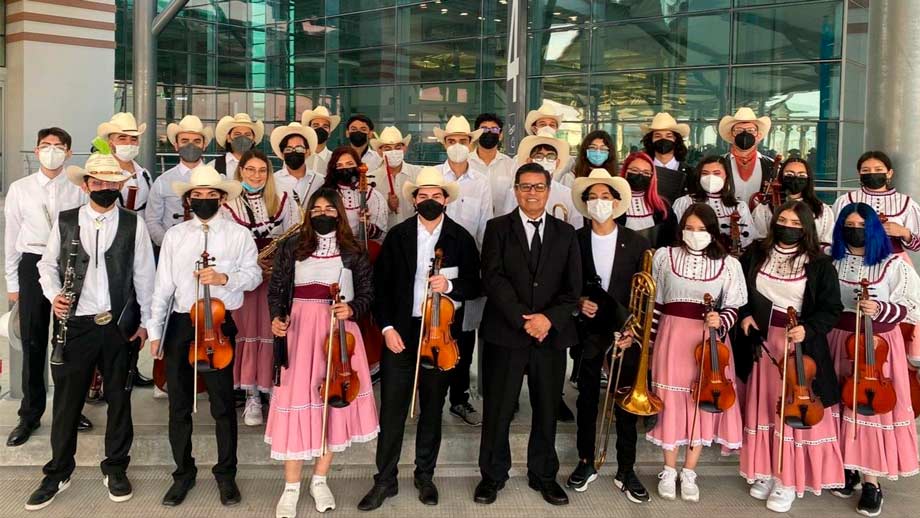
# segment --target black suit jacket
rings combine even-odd
[[[411,336],[414,288],[417,265],[417,217],[412,217],[395,226],[387,233],[374,269],[374,285],[375,301],[373,312],[377,325],[382,329],[388,326],[393,326],[407,345],[417,342],[418,336]],[[441,232],[435,248],[442,248],[444,256],[442,268],[459,267],[457,278],[451,279],[452,291],[445,294],[451,299],[460,302],[477,298],[481,292],[479,255],[475,241],[469,233],[445,214]],[[452,329],[453,336],[457,337],[462,329],[463,314],[461,310],[455,314]]]
[[[582,287],[582,266],[576,233],[572,226],[550,215],[546,214],[540,259],[536,273],[529,270],[529,245],[518,208],[508,214],[492,219],[487,223],[482,249],[482,278],[487,300],[480,331],[482,339],[500,346],[523,348],[538,343],[524,331],[524,314],[544,314],[553,323],[547,338],[538,346],[564,349],[576,344],[577,338],[573,315]]]

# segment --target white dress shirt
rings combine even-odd
[[[489,179],[493,205],[493,214],[498,215],[506,213],[503,210],[506,205],[507,198],[512,190],[517,166],[514,159],[503,153],[498,152],[493,160],[488,165],[479,157],[477,151],[470,154],[469,161],[476,169],[486,175]]]
[[[181,199],[172,191],[172,184],[177,181],[189,182],[191,170],[181,162],[165,172],[156,179],[150,191],[144,217],[151,238],[155,245],[160,246],[168,229],[183,221],[183,208]],[[199,162],[194,167],[203,163]]]
[[[8,293],[17,293],[19,289],[18,267],[23,253],[43,255],[53,224],[57,220],[59,212],[79,206],[86,202],[87,197],[80,188],[71,183],[64,172],[52,179],[40,171],[11,183],[6,197],[4,209],[5,219],[5,269],[6,285]]]
[[[368,146],[361,160],[367,167],[368,171],[372,171],[378,168],[383,164],[383,160],[380,154],[373,150]]]
[[[727,157],[731,165],[735,189],[736,198],[741,201],[744,205],[748,205],[751,197],[761,189],[763,176],[764,172],[762,171],[761,162],[762,155],[756,151],[754,158],[754,166],[752,174],[748,181],[742,181],[734,155],[728,153]]]
[[[387,202],[388,229],[414,216],[416,212],[411,200],[404,197],[402,193],[403,185],[408,181],[414,181],[421,167],[403,162],[400,171],[392,176],[392,184],[399,201],[398,208],[396,212],[389,210],[389,203]],[[367,174],[368,182],[373,182],[375,190],[379,191],[387,201],[390,194],[390,181],[387,177],[387,173],[385,164]]]
[[[417,256],[414,287],[413,292],[413,302],[412,317],[421,317],[421,310],[422,304],[426,297],[425,285],[429,276],[435,252],[435,248],[440,236],[443,225],[444,219],[443,216],[440,221],[430,234],[419,218],[416,218],[417,222]]]
[[[111,246],[116,235],[120,216],[118,209],[114,208],[104,213],[99,213],[88,204],[81,207],[78,213],[78,221],[80,228],[80,244],[89,257],[86,274],[75,312],[76,316],[95,315],[106,311],[119,312],[122,308],[112,308],[110,296],[105,253]],[[137,301],[140,307],[142,323],[150,319],[150,306],[156,272],[152,246],[144,222],[138,217],[134,239],[133,283]],[[38,264],[42,289],[45,298],[52,302],[62,289],[61,272],[67,265],[58,263],[61,253],[61,239],[59,221],[56,221],[50,235],[49,241],[42,257]],[[119,318],[119,314],[113,314],[115,319]]]
[[[289,199],[288,207],[290,213],[289,220],[294,224],[301,221],[302,217],[302,213],[301,209],[307,210],[306,205],[311,195],[323,185],[324,178],[312,171],[308,167],[303,177],[298,178],[290,174],[286,167],[283,167],[274,173],[275,182],[279,192],[287,192]]]
[[[447,161],[435,167],[442,173],[445,180],[449,182],[457,181],[460,187],[459,199],[451,200],[446,209],[447,215],[467,230],[476,239],[477,247],[481,249],[486,224],[493,216],[493,208],[491,190],[489,179],[472,163],[467,162],[469,166],[466,172],[459,177],[451,170],[449,163]]]
[[[546,222],[546,212],[542,213],[540,217],[534,220],[527,216],[522,209],[517,209],[524,228],[528,248],[529,250],[535,231],[538,229],[528,221],[540,221],[539,230],[540,239],[542,245]]]
[[[201,219],[194,218],[175,226],[166,232],[160,252],[150,319],[146,325],[151,340],[159,340],[168,315],[170,299],[175,298],[173,311],[177,313],[188,313],[193,304],[201,297],[194,273],[205,245]],[[227,285],[210,287],[211,297],[222,300],[227,310],[235,310],[242,306],[244,291],[254,290],[261,283],[262,271],[257,262],[257,249],[251,234],[247,229],[220,215],[216,216],[209,221],[208,242],[207,248],[215,270],[228,276]]]
[[[608,290],[612,274],[612,270],[616,253],[616,243],[618,235],[618,226],[614,226],[614,230],[610,234],[604,235],[600,235],[592,231],[591,235],[592,255],[596,273],[601,278],[601,286],[605,291]]]
[[[672,170],[678,170],[680,166],[680,162],[672,156],[672,158],[669,162],[665,163],[660,162],[657,158],[653,158],[653,165],[657,167],[661,167]]]
[[[332,157],[332,151],[327,147],[323,147],[323,150],[313,154],[306,159],[307,167],[321,177],[325,177],[327,171],[329,159]]]
[[[136,162],[132,161],[133,167],[133,171],[125,171],[134,175],[126,181],[121,191],[122,198],[118,203],[119,207],[127,208],[124,204],[128,199],[128,188],[132,186],[137,187],[135,201],[132,210],[139,215],[142,221],[144,221],[145,206],[148,200],[153,181],[148,171],[142,167]]]
[[[235,173],[239,163],[239,160],[230,152],[225,152],[225,165],[226,163],[225,175],[229,178],[235,178]],[[216,159],[206,164],[214,168],[216,163]]]

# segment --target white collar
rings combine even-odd
[[[442,213],[441,219],[434,229],[429,233],[427,229],[421,221],[421,217],[419,216],[416,217],[417,223],[417,232],[420,233],[424,232],[430,236],[439,235],[442,229],[446,215],[447,214]]]
[[[677,170],[680,165],[679,161],[673,156],[672,159],[666,164],[661,162],[655,157],[653,161],[653,165],[662,167],[673,170]]]
[[[542,221],[541,226],[545,222],[546,212],[541,213],[540,217],[534,220],[527,216],[520,207],[518,209],[519,215],[522,221],[522,223],[526,225],[530,221]]]
[[[113,204],[112,209],[103,213],[98,212],[91,207],[90,203],[88,203],[83,206],[92,220],[97,220],[101,218],[103,221],[107,221],[111,217],[118,211]]]

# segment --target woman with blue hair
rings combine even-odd
[[[885,414],[855,416],[851,409],[841,408],[841,422],[838,439],[842,448],[846,473],[846,487],[832,490],[835,495],[846,498],[851,496],[862,478],[862,490],[857,509],[862,515],[873,516],[880,514],[883,500],[878,480],[882,476],[892,480],[918,473],[917,433],[911,404],[908,365],[904,339],[897,325],[903,321],[916,322],[920,316],[920,278],[909,263],[893,253],[891,241],[876,211],[865,203],[854,203],[843,206],[835,224],[832,253],[839,276],[840,289],[845,310],[836,326],[827,336],[838,376],[842,379],[853,372],[853,363],[846,353],[846,340],[855,330],[857,307],[872,318],[874,332],[889,343],[889,376],[895,388],[897,403],[894,410]],[[871,300],[859,301],[860,281],[868,280]],[[858,426],[858,433],[854,435],[853,426]]]

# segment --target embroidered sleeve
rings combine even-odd
[[[912,199],[908,198],[907,207],[904,221],[904,225],[910,233],[910,239],[901,239],[903,246],[909,250],[914,251],[920,251],[920,206]]]
[[[746,284],[742,268],[739,261],[735,258],[729,256],[724,259],[725,263],[725,269],[723,270],[722,303],[723,311],[726,309],[732,309],[736,310],[747,303],[748,297]]]
[[[751,239],[756,240],[765,238],[768,232],[769,224],[772,218],[770,207],[766,204],[759,204],[754,210],[752,214],[752,226],[749,230]]]
[[[656,297],[651,334],[651,341],[653,344],[657,334],[658,326],[664,302],[664,279],[666,278],[667,270],[670,269],[669,248],[664,247],[657,250],[654,255],[653,260],[652,275],[656,285]]]
[[[896,256],[887,274],[890,293],[889,300],[885,302],[879,302],[881,306],[879,313],[874,319],[880,322],[895,323],[905,319],[912,323],[920,322],[920,277],[914,269],[905,261]]]
[[[375,189],[371,189],[368,200],[369,219],[371,223],[384,232],[388,229],[388,206],[386,202],[386,199],[382,193]]]
[[[674,203],[672,207],[677,220],[680,221],[684,213],[689,207],[693,202],[690,195],[685,195],[677,199]]]

